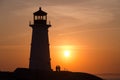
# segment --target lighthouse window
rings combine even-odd
[[[39,17],[35,16],[35,20],[39,19],[37,18]]]
[[[43,20],[46,20],[46,16],[43,16]]]

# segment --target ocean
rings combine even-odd
[[[103,80],[120,80],[120,78],[106,78]]]
[[[105,80],[120,80],[120,74],[100,74],[102,75],[97,75],[100,77],[104,79]]]

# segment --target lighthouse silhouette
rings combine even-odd
[[[48,32],[48,28],[52,26],[51,25],[50,22],[48,25],[47,23],[47,13],[42,10],[41,7],[40,7],[38,11],[33,13],[33,24],[29,23],[31,24],[29,24],[31,28],[32,26],[32,37],[31,46],[30,57],[29,68],[32,70],[47,71],[51,71],[50,57],[49,44]]]

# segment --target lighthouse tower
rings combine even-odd
[[[34,20],[32,25],[30,22],[30,27],[32,27],[32,39],[31,44],[30,59],[29,68],[32,70],[46,71],[50,71],[51,69],[50,58],[49,45],[48,32],[48,28],[52,26],[49,24],[51,23],[47,24],[47,13],[41,10],[41,8],[39,8],[39,10],[37,12],[33,13],[33,16]]]

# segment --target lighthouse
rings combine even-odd
[[[33,13],[33,24],[30,23],[29,25],[32,29],[32,36],[31,47],[30,56],[29,69],[33,70],[46,71],[51,71],[50,57],[49,44],[48,30],[49,26],[50,28],[51,26],[50,22],[48,25],[47,22],[47,14],[48,13],[44,12],[40,7],[39,10]]]

